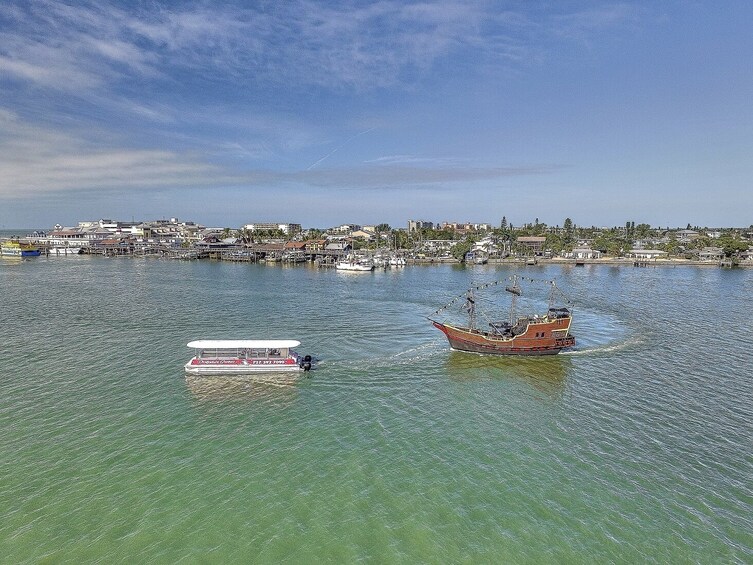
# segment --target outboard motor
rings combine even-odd
[[[303,360],[301,367],[305,370],[303,371],[308,371],[311,369],[312,365],[312,359],[311,355],[306,355]]]

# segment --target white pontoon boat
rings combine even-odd
[[[184,365],[186,373],[193,375],[211,375],[250,374],[268,372],[284,372],[307,371],[312,368],[312,359],[310,355],[302,356],[295,352],[292,348],[299,346],[300,342],[293,340],[198,340],[186,344],[195,350],[195,356]]]

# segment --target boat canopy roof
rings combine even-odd
[[[187,343],[188,348],[205,349],[280,349],[296,347],[300,345],[300,341],[290,340],[198,340]]]

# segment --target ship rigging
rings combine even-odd
[[[572,317],[572,303],[559,289],[553,280],[532,279],[515,275],[507,279],[483,284],[471,288],[431,314],[428,318],[434,326],[445,334],[452,349],[494,355],[552,355],[575,345],[575,338],[570,332]],[[503,320],[491,320],[479,309],[477,295],[480,291],[503,284],[505,291],[511,294],[511,302],[508,319]],[[543,283],[550,286],[548,310],[542,315],[537,314],[518,316],[518,299],[523,293],[521,286],[521,281],[532,283]],[[438,316],[464,299],[462,309],[467,315],[467,324],[464,325],[438,321]],[[479,328],[480,317],[486,324]],[[559,298],[561,306],[555,306]]]

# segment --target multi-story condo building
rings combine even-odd
[[[412,232],[419,231],[423,229],[433,229],[433,222],[426,221],[420,220],[408,220],[408,233]]]
[[[260,222],[258,223],[251,223],[243,225],[243,229],[253,232],[258,231],[274,231],[279,230],[288,235],[293,235],[300,232],[302,228],[301,224],[287,223],[264,223]]]

